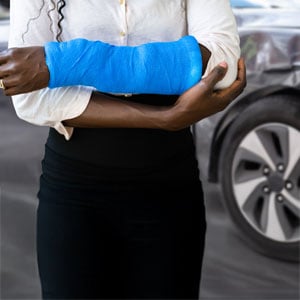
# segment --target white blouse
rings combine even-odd
[[[174,41],[187,34],[192,35],[197,39],[199,43],[207,47],[212,53],[204,77],[221,61],[228,62],[228,71],[224,79],[218,83],[218,88],[227,87],[235,80],[237,72],[237,61],[240,56],[239,38],[235,19],[228,0],[84,0],[66,0],[66,5],[63,11],[65,17],[62,23],[63,28],[62,39],[67,40],[81,37],[92,40],[99,40],[116,45],[127,45],[132,46],[155,41]],[[65,136],[67,140],[71,138],[73,128],[64,126],[61,121],[76,117],[83,113],[89,102],[93,88],[80,86],[51,89],[47,88],[29,93],[13,96],[12,99],[17,115],[22,119],[33,124],[52,127]],[[52,0],[11,0],[9,47],[19,47],[33,45],[42,45],[46,42],[55,40],[58,29],[57,23],[59,16],[51,1]]]

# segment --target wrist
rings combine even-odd
[[[183,115],[184,114],[180,113],[180,109],[177,105],[173,105],[173,106],[167,108],[162,114],[163,115],[158,115],[158,118],[161,123],[161,129],[169,131],[175,131],[183,129],[183,128],[187,126],[182,126],[182,120],[181,120]]]

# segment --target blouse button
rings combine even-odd
[[[120,5],[123,5],[125,1],[126,0],[119,0]]]
[[[125,35],[126,37],[126,33],[123,31],[121,31],[120,34],[120,36],[124,37]]]

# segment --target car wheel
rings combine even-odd
[[[225,200],[225,207],[244,238],[258,251],[271,257],[292,261],[299,261],[300,223],[300,99],[296,98],[277,95],[259,100],[243,111],[231,125],[225,136],[220,156],[220,180]]]

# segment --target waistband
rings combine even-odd
[[[60,154],[54,151],[46,145],[44,158],[42,162],[42,177],[49,183],[53,183],[57,186],[89,186],[91,187],[102,183],[119,184],[126,184],[130,182],[133,184],[148,184],[173,183],[178,182],[179,185],[190,182],[195,182],[199,180],[199,172],[197,160],[194,155],[183,156],[178,160],[162,163],[161,165],[142,168],[133,168],[111,167],[100,166],[82,161],[71,159]]]
[[[140,168],[158,166],[169,161],[180,160],[180,157],[194,154],[193,138],[189,129],[178,132],[166,132],[158,130],[144,129],[99,129],[77,128],[74,130],[72,138],[68,141],[54,129],[50,128],[46,145],[57,153],[69,158],[103,167],[122,168]]]

